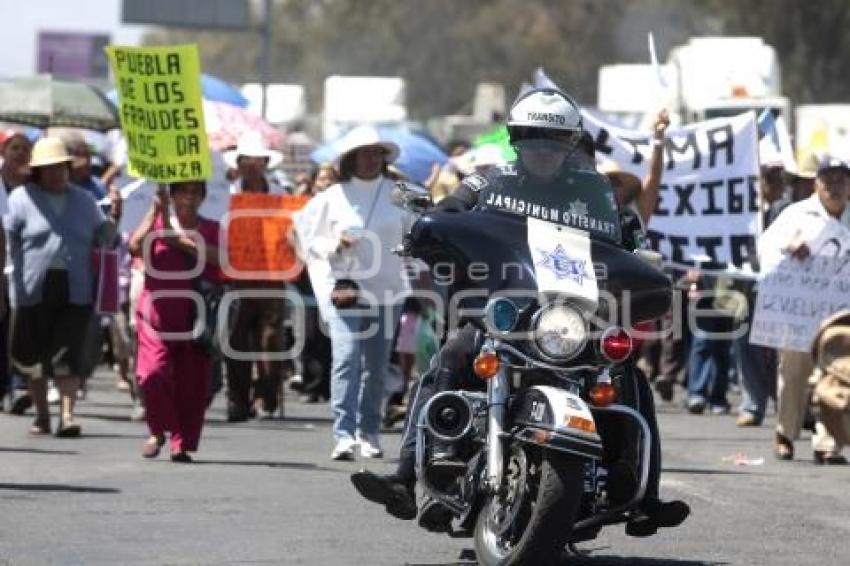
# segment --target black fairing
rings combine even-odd
[[[409,242],[412,255],[425,261],[431,268],[436,280],[449,278],[450,269],[453,276],[452,292],[465,289],[480,289],[490,296],[509,291],[526,291],[530,296],[537,292],[534,269],[527,241],[527,226],[524,217],[502,212],[473,210],[464,212],[433,211],[422,215],[410,231]],[[591,238],[591,255],[595,264],[604,266],[604,271],[596,269],[600,292],[607,291],[617,300],[617,304],[630,309],[630,313],[620,312],[620,319],[634,322],[658,318],[669,310],[672,299],[672,289],[669,277],[638,257],[613,243]],[[487,298],[470,298],[461,304],[468,308],[481,308],[486,304]],[[515,299],[522,310],[536,303],[532,299]],[[487,264],[487,271],[480,267],[471,264]],[[600,310],[605,308],[604,301],[600,301]],[[624,301],[624,295],[628,297],[628,306]]]

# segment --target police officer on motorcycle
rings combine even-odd
[[[583,133],[581,114],[577,105],[567,94],[555,89],[535,89],[524,94],[513,104],[507,123],[510,140],[518,155],[516,162],[467,177],[453,193],[439,202],[436,209],[460,212],[477,208],[487,207],[487,203],[513,202],[513,198],[522,199],[531,185],[556,194],[563,191],[565,199],[570,197],[569,186],[562,181],[566,173],[577,169],[594,170],[592,157],[577,150]],[[415,474],[416,425],[422,408],[432,396],[442,390],[482,388],[472,370],[473,362],[483,340],[482,332],[468,323],[447,341],[436,358],[436,363],[420,380],[405,427],[398,467],[394,474],[383,476],[364,470],[352,475],[352,483],[366,499],[385,506],[387,512],[400,519],[413,520],[418,512],[414,494]],[[660,468],[660,445],[652,395],[647,379],[635,366],[633,371],[639,409],[653,432],[649,483],[639,513],[627,523],[626,533],[633,536],[651,536],[660,527],[674,527],[685,521],[690,509],[683,501],[662,502],[658,495]],[[432,500],[420,513],[419,523],[430,530],[447,530],[452,518],[449,510]],[[621,211],[620,220],[624,248],[633,250],[642,239],[639,234],[641,227],[636,215],[629,211]],[[613,201],[596,206],[615,206]],[[599,194],[598,199],[607,199],[609,195]]]

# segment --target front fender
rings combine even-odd
[[[587,404],[577,395],[565,390],[549,386],[534,386],[520,392],[512,404],[508,422],[511,430],[518,440],[592,459],[598,460],[602,459],[603,449],[601,439],[597,433],[594,418]]]

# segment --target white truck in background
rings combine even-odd
[[[305,86],[298,84],[275,83],[265,86],[266,113],[264,119],[271,124],[289,126],[304,120],[307,115],[307,99]],[[263,86],[258,83],[245,83],[241,88],[241,93],[249,102],[248,109],[259,115],[261,114],[263,91]]]
[[[471,109],[471,114],[457,114],[433,117],[426,122],[428,129],[436,139],[446,145],[456,140],[471,141],[481,134],[491,131],[502,123],[506,115],[508,103],[506,91],[504,85],[497,83],[482,82],[477,84],[472,102],[464,106]]]
[[[696,37],[670,51],[666,64],[659,65],[662,81],[658,79],[659,71],[650,64],[604,66],[599,70],[599,111],[627,116],[637,113],[649,114],[663,105],[669,109],[673,123],[688,123],[716,117],[735,115],[750,110],[761,112],[765,107],[789,119],[789,100],[782,95],[780,66],[775,49],[757,37]]]
[[[322,124],[322,137],[326,142],[338,137],[355,126],[364,124],[383,125],[400,125],[405,123],[408,117],[406,102],[406,87],[404,79],[397,77],[387,77],[343,76],[336,75],[327,77],[324,86],[324,102]]]
[[[678,82],[676,108],[685,123],[717,117],[735,115],[752,109],[758,113],[767,108],[789,119],[789,100],[782,95],[780,65],[775,49],[758,37],[699,37],[690,39],[687,44],[672,49],[667,62],[675,68]]]
[[[850,104],[813,104],[796,106],[796,145],[798,161],[809,155],[827,151],[844,159],[850,159]]]
[[[674,90],[676,83],[675,68],[670,65],[659,65],[658,70],[652,64],[614,64],[600,67],[598,85],[597,108],[606,120],[624,128],[635,129],[644,129],[649,127],[653,118],[652,114],[662,107],[672,111],[676,102],[676,94]],[[682,122],[675,112],[671,112],[671,121],[674,126]]]

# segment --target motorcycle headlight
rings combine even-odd
[[[587,340],[587,326],[584,318],[579,311],[571,307],[563,305],[545,307],[538,312],[534,321],[534,342],[540,353],[546,357],[562,361],[567,360],[577,355],[585,345]]]

